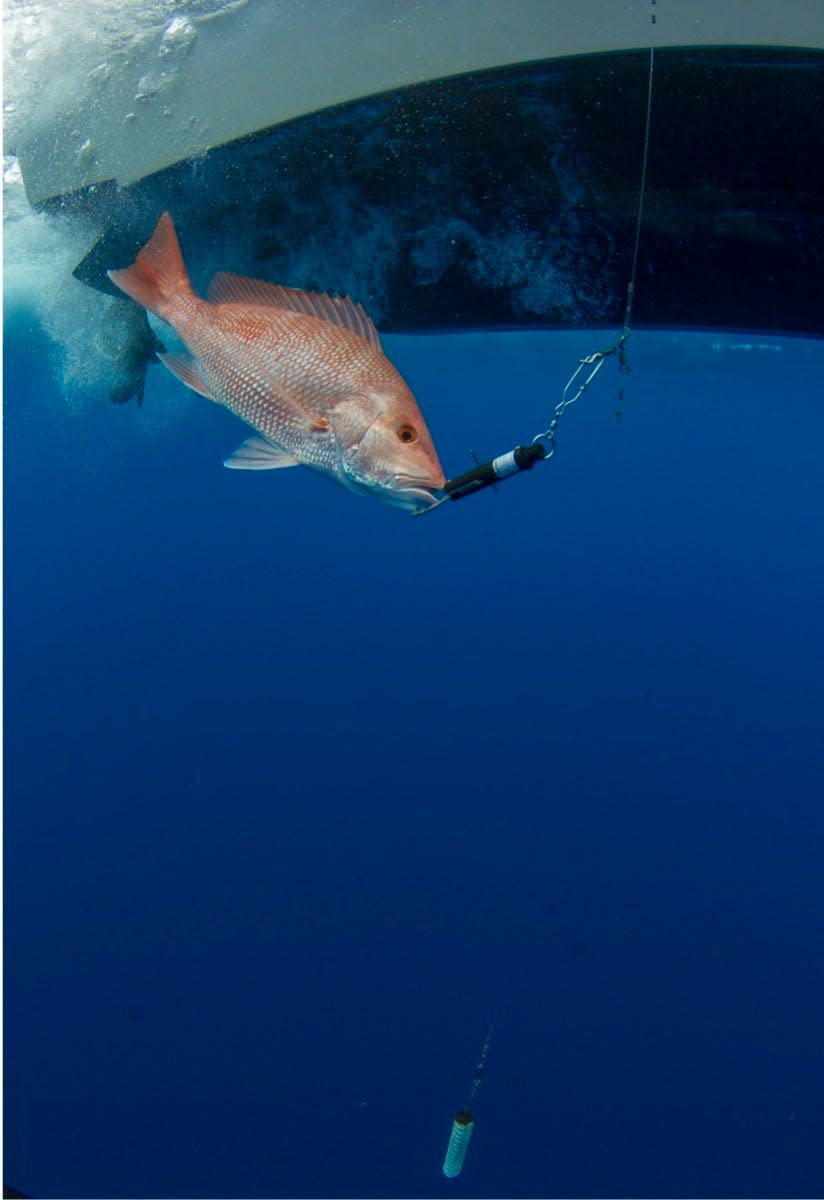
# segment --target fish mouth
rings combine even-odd
[[[441,481],[436,481],[430,473],[412,474],[403,472],[393,473],[363,473],[357,468],[353,452],[349,451],[343,461],[343,477],[341,481],[351,490],[359,494],[376,496],[384,503],[410,512],[414,515],[430,510],[440,504],[442,498],[438,496],[445,482],[445,476],[441,475]]]
[[[392,495],[392,502],[398,506],[410,510],[414,513],[420,513],[438,505],[440,501],[437,494],[441,489],[423,478],[397,474],[394,478],[395,485]]]

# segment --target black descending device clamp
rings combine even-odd
[[[447,481],[444,487],[445,496],[450,500],[458,500],[488,487],[496,485],[499,481],[532,468],[535,464],[549,456],[546,447],[540,442],[535,442],[528,446],[516,446],[513,450],[486,463],[479,464],[475,467]]]

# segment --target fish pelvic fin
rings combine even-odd
[[[151,238],[138,253],[132,265],[124,269],[107,271],[108,275],[114,284],[138,303],[165,319],[183,297],[192,295],[191,286],[172,219],[167,211],[160,216]]]

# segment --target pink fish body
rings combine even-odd
[[[187,352],[159,354],[165,365],[189,387],[228,408],[257,431],[225,462],[230,468],[267,469],[303,464],[322,472],[353,491],[417,513],[433,505],[445,479],[433,442],[411,390],[383,353],[375,327],[361,307],[347,299],[296,291],[245,277],[220,273],[213,278],[206,301],[193,292],[170,215],[163,213],[152,236],[129,268],[107,272],[115,285],[171,325]]]

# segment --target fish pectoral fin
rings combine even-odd
[[[232,469],[265,470],[286,468],[300,465],[299,461],[268,439],[262,436],[255,435],[246,439],[224,463],[225,467]]]
[[[158,352],[158,357],[168,369],[190,388],[208,399],[215,399],[206,381],[196,360],[190,355],[182,353],[164,353]]]

